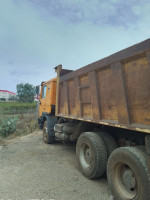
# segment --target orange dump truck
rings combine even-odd
[[[79,69],[75,71],[63,70],[61,64],[55,68],[58,77],[49,81],[41,83],[40,105],[39,112],[39,122],[40,126],[43,130],[43,138],[46,143],[54,143],[56,139],[66,142],[70,141],[77,142],[76,147],[76,155],[79,168],[83,175],[90,179],[99,178],[106,173],[111,190],[116,200],[150,200],[150,39],[116,53],[110,56]]]

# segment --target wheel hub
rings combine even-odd
[[[119,192],[125,199],[132,200],[137,194],[137,183],[136,178],[131,168],[127,165],[123,163],[119,163],[116,167],[115,172],[115,177],[116,189],[117,187]]]
[[[129,169],[125,169],[127,170],[124,170],[122,178],[122,180],[124,184],[129,190],[133,190],[133,189],[135,186],[135,178],[131,170]]]
[[[92,160],[92,152],[89,146],[85,143],[83,144],[82,145],[80,151],[80,160],[83,167],[86,168],[90,167]]]
[[[45,142],[47,140],[48,134],[48,129],[46,125],[44,128],[43,135]]]
[[[91,159],[91,151],[88,147],[88,149],[86,149],[85,156],[86,156],[86,160],[90,163]]]
[[[47,126],[46,128],[45,126],[44,131],[47,135],[48,131]]]

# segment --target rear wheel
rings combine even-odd
[[[82,133],[78,139],[76,148],[76,152],[77,160],[79,168],[83,175],[87,177],[88,178],[92,179],[101,177],[104,173],[106,169],[107,157],[107,153],[105,145],[103,141],[99,135],[97,133],[93,132],[84,132],[86,133]]]
[[[105,144],[108,156],[108,159],[110,155],[117,147],[118,149],[118,147],[117,143],[113,137],[113,136],[106,132],[98,132],[98,133],[101,137],[103,140]]]
[[[146,156],[144,152],[141,149],[133,147],[124,147],[114,150],[113,152],[110,156],[108,161],[107,170],[108,183],[116,200],[146,200],[150,199],[150,181],[147,167],[146,162]]]
[[[43,127],[43,141],[48,144],[53,144],[55,141],[55,136],[51,136],[48,132],[49,132],[47,124],[47,121],[45,121]]]

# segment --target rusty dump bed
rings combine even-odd
[[[56,114],[58,116],[80,120],[112,126],[124,128],[143,132],[150,133],[150,39],[123,50],[110,56],[67,74],[58,78]]]

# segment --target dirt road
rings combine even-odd
[[[11,140],[8,145],[4,147],[0,146],[0,200],[51,200],[49,199],[58,200],[109,200],[111,194],[109,190],[108,184],[106,179],[97,180],[91,181],[84,177],[78,170],[76,162],[75,149],[75,145],[64,145],[58,142],[54,145],[48,145],[43,143],[42,136],[41,132],[36,132],[29,135],[16,139]]]

